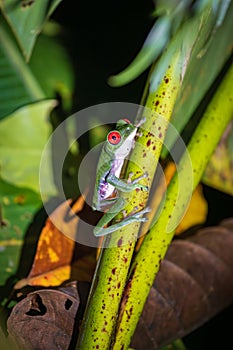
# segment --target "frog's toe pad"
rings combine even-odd
[[[140,219],[145,219],[147,222],[147,218],[140,218],[141,216],[151,211],[151,208],[149,207],[147,207],[143,209],[135,214],[134,215],[134,216],[139,218]]]

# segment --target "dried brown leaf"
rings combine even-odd
[[[30,293],[14,307],[7,323],[9,335],[9,338],[17,345],[17,349],[24,350],[43,350],[47,349],[52,350],[67,350],[71,340],[75,318],[79,304],[79,297],[77,292],[76,283],[72,282],[64,288],[40,290]]]
[[[229,229],[230,225],[229,221],[222,224],[225,226],[211,227],[199,230],[196,234],[185,240],[177,239],[172,243],[161,266],[159,273],[152,287],[141,318],[132,341],[132,346],[139,350],[143,349],[154,350],[169,343],[178,338],[182,337],[200,326],[233,302],[233,230]]]
[[[75,246],[75,240],[66,236],[63,232],[67,232],[70,228],[70,232],[75,232],[73,226],[77,227],[79,216],[71,214],[71,200],[68,201],[64,202],[57,208],[55,210],[46,221],[46,223],[40,235],[34,260],[29,274],[26,278],[21,280],[15,285],[15,289],[19,289],[26,285],[55,286],[59,285],[66,280],[70,278],[71,268],[71,263]],[[81,196],[73,205],[72,211],[78,213],[83,209],[85,199]],[[54,223],[54,218],[56,218],[56,227]],[[70,214],[70,220],[66,220]]]

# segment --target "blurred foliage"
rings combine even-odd
[[[0,284],[4,284],[17,270],[26,232],[41,204],[39,184],[39,173],[46,181],[48,199],[58,191],[54,182],[54,170],[52,166],[54,151],[50,150],[47,155],[46,166],[40,169],[41,155],[53,128],[65,119],[79,99],[77,88],[85,92],[88,103],[122,99],[121,91],[126,91],[127,102],[129,100],[128,87],[111,90],[111,94],[106,96],[104,90],[98,89],[98,74],[114,57],[117,71],[123,49],[120,44],[116,49],[115,39],[108,32],[107,22],[103,22],[103,37],[97,39],[94,27],[101,24],[94,6],[101,8],[101,4],[94,4],[85,17],[87,21],[80,24],[77,19],[77,29],[84,28],[85,34],[89,31],[90,36],[79,37],[82,32],[75,29],[77,14],[69,4],[65,6],[61,0],[30,0],[0,0],[0,212],[1,216],[0,237]],[[133,81],[150,67],[147,93],[156,89],[163,75],[167,63],[172,56],[176,47],[183,43],[184,64],[183,66],[182,87],[173,111],[172,122],[176,128],[187,139],[193,131],[222,77],[230,64],[229,58],[232,52],[232,24],[233,2],[229,0],[157,0],[145,26],[153,19],[154,23],[141,49],[127,68],[117,75],[109,77],[110,86],[120,87]],[[232,178],[233,130],[230,124],[206,169],[203,180],[209,185],[231,194],[233,186]],[[66,159],[67,167],[73,171],[75,180],[82,153],[80,145],[74,144]],[[91,148],[104,139],[107,127],[91,130],[80,143]],[[63,23],[63,13],[60,13],[60,24],[48,19],[61,2],[66,10],[64,17],[68,18],[67,23]],[[83,41],[81,57],[86,64],[85,69],[80,68],[75,45]],[[68,189],[69,196],[75,195],[71,176],[66,176],[63,182]],[[77,125],[67,123],[65,138],[69,139]],[[171,148],[177,140],[168,132],[165,144]],[[139,26],[132,29],[132,36],[142,38]],[[110,11],[116,10],[107,6],[103,16],[110,17]],[[69,24],[72,32],[71,38],[65,32]],[[69,37],[69,49],[64,43],[64,36]],[[113,54],[108,52],[111,43],[114,47]],[[107,75],[106,68],[103,85],[107,86],[106,81]],[[167,158],[167,152],[164,148],[162,156]],[[92,58],[100,53],[97,62]],[[116,19],[119,26],[120,13]],[[201,205],[194,202],[195,209]],[[200,113],[194,113],[201,106]],[[101,43],[101,48],[97,52],[97,47]],[[115,29],[117,37],[120,30]],[[101,52],[106,45],[106,51]]]
[[[35,211],[37,211],[41,205],[40,195],[29,189],[12,185],[0,179],[0,195],[1,193],[0,202],[1,217],[0,236],[0,284],[4,284],[7,279],[8,278],[15,273],[18,267],[20,254],[25,234],[30,223],[32,222]]]

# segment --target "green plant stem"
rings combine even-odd
[[[83,320],[79,338],[76,349],[80,350],[95,349],[109,349],[114,336],[116,322],[120,303],[124,289],[139,227],[138,223],[131,224],[115,232],[110,236],[106,238],[105,245],[109,247],[103,250],[99,259],[92,285],[88,303]],[[146,120],[143,126],[142,135],[138,140],[132,153],[126,175],[132,172],[136,177],[142,175],[146,170],[149,176],[141,181],[150,186],[157,166],[168,122],[170,119],[180,86],[181,66],[181,52],[177,50],[165,74],[157,91],[150,92],[147,100],[149,109],[144,112],[143,116],[146,116]],[[127,213],[132,211],[135,207],[139,208],[145,205],[148,195],[146,192],[139,192],[135,191],[124,197],[127,204],[125,209]]]
[[[158,220],[145,237],[140,250],[136,256],[132,265],[128,286],[126,286],[127,294],[122,303],[121,318],[117,328],[116,338],[113,349],[115,350],[128,348],[132,337],[141,314],[149,292],[160,266],[161,261],[164,257],[174,234],[174,229],[172,230],[174,223],[174,218],[177,224],[184,213],[188,203],[186,196],[187,186],[190,182],[190,178],[184,178],[191,158],[193,183],[191,190],[195,189],[201,179],[204,170],[226,127],[233,115],[233,92],[232,88],[233,72],[233,67],[231,67],[224,78],[203,116],[188,145],[188,149],[190,160],[186,153],[181,160],[177,171],[168,187],[163,210]],[[179,197],[179,202],[177,198],[180,192],[184,194]]]

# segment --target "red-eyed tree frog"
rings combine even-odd
[[[107,136],[107,139],[102,149],[97,167],[96,176],[96,183],[92,206],[93,210],[101,210],[111,205],[110,210],[104,214],[94,229],[94,236],[101,236],[109,234],[124,226],[125,226],[133,222],[145,222],[147,219],[141,216],[151,210],[147,208],[123,218],[123,220],[107,227],[104,227],[125,207],[125,200],[121,197],[117,197],[117,192],[130,192],[137,189],[148,191],[148,187],[138,183],[141,179],[147,176],[147,173],[137,178],[132,181],[120,179],[120,174],[125,160],[134,146],[137,129],[144,121],[144,120],[136,126],[126,119],[120,119],[116,126],[116,130],[110,131]],[[115,193],[116,197],[112,197]]]

